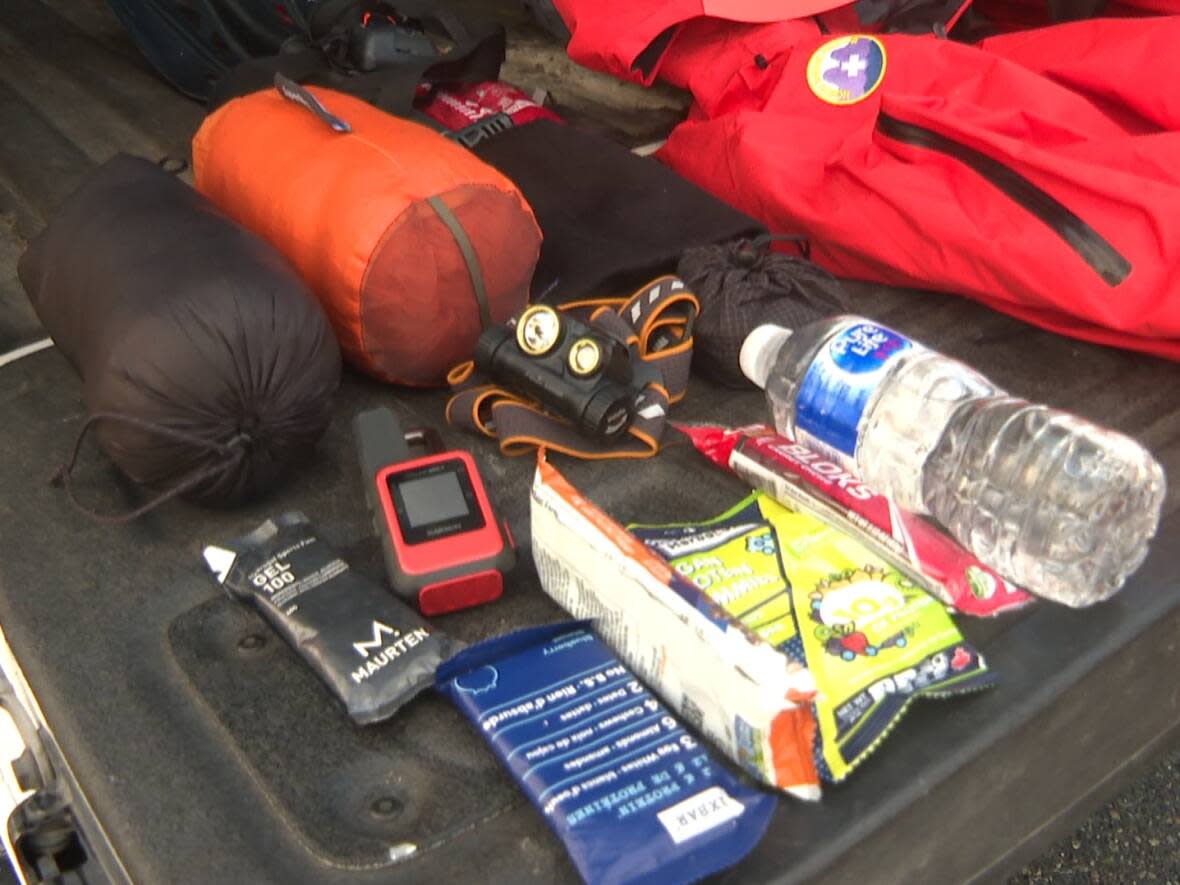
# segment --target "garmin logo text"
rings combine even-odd
[[[424,628],[418,628],[405,634],[379,621],[373,621],[373,639],[354,642],[354,648],[360,656],[366,658],[366,662],[350,674],[354,684],[360,684],[386,666],[429,637],[429,631]]]

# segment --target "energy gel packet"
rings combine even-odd
[[[806,663],[818,686],[814,706],[819,738],[815,748],[816,765],[823,779],[840,782],[880,743],[915,697],[960,694],[990,687],[995,682],[982,657],[959,633],[942,603],[852,537],[809,514],[793,511],[757,492],[706,524],[671,526],[633,526],[629,529],[708,596],[792,659]]]
[[[743,783],[724,767],[590,630],[585,620],[523,630],[469,647],[440,667],[436,684],[468,717],[565,846],[582,879],[595,885],[692,882],[733,865],[753,849],[765,832],[777,800]]]
[[[435,669],[458,646],[384,588],[355,571],[321,538],[303,513],[290,512],[265,522],[246,536],[204,549],[205,562],[225,591],[240,602],[251,604],[312,668],[359,725],[386,719],[433,682]]]
[[[676,425],[709,460],[741,477],[752,486],[792,509],[808,512],[855,535],[878,554],[963,613],[984,617],[1026,605],[1034,597],[1011,583],[921,516],[904,510],[848,473],[843,466],[762,424],[730,429],[712,425]]]

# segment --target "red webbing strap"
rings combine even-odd
[[[664,276],[652,281],[627,298],[603,299],[570,303],[559,308],[587,322],[609,336],[625,343],[634,361],[651,370],[652,380],[645,385],[636,403],[636,417],[626,434],[606,445],[583,436],[569,421],[546,412],[537,404],[478,376],[471,361],[454,368],[447,379],[455,392],[446,407],[447,422],[498,439],[504,455],[521,455],[542,447],[586,459],[646,458],[658,453],[669,407],[683,398],[688,382],[692,350],[692,326],[700,307],[698,300],[678,277]]]

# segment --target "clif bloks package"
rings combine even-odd
[[[265,522],[247,536],[203,550],[206,563],[230,597],[253,605],[319,676],[359,725],[385,720],[432,682],[437,666],[455,650],[455,643],[440,633],[386,589],[354,571],[322,540],[303,513],[291,512]]]
[[[439,668],[437,684],[472,722],[563,843],[584,881],[596,885],[690,883],[739,862],[762,839],[777,799],[743,783],[719,762],[591,631],[585,621],[522,630],[466,649]]]
[[[852,533],[892,564],[963,613],[987,616],[1022,606],[1033,600],[1027,592],[1016,587],[922,517],[898,508],[891,500],[866,486],[839,464],[764,425],[728,429],[711,425],[676,425],[707,458],[788,507],[813,514],[830,523]]]
[[[690,525],[632,527],[632,532],[716,603],[793,660],[806,663],[817,685],[814,709],[821,741],[815,747],[816,763],[824,780],[841,781],[882,742],[913,699],[961,694],[990,687],[995,682],[982,657],[963,638],[941,602],[851,536],[806,513],[793,511],[757,492],[714,520]]]
[[[710,738],[730,759],[759,780],[804,799],[819,799],[819,779],[812,752],[817,727],[810,707],[816,686],[809,671],[726,611],[582,495],[539,454],[531,501],[532,548],[540,581],[546,592],[575,617],[595,619],[595,629],[620,658],[683,719]]]

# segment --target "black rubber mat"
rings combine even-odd
[[[168,633],[173,654],[203,702],[211,709],[262,790],[295,821],[304,842],[315,855],[342,866],[378,866],[390,863],[390,849],[420,853],[444,849],[453,836],[501,814],[520,799],[480,740],[448,702],[430,692],[388,723],[357,729],[308,668],[255,614],[227,599],[216,599],[190,610],[175,621]]]

